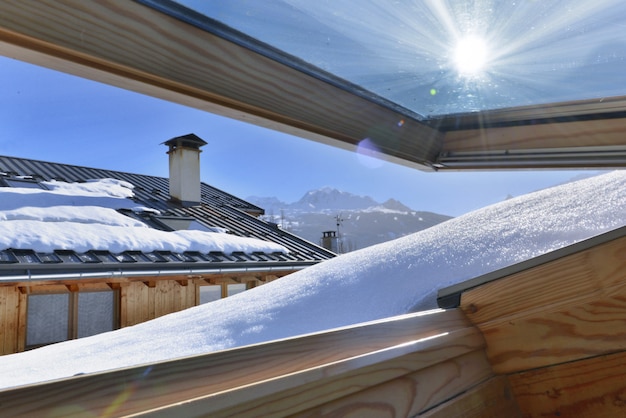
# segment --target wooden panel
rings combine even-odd
[[[594,147],[618,145],[625,145],[626,125],[622,119],[607,119],[603,120],[531,125],[447,132],[443,140],[443,151],[454,152],[534,149],[566,147]]]
[[[439,151],[441,133],[419,122],[360,95],[350,93],[350,88],[340,88],[315,76],[308,75],[252,51],[134,2],[124,1],[97,1],[68,0],[61,2],[50,0],[0,1],[0,53],[5,55],[183,104],[352,150],[365,138],[370,138],[382,152],[415,165],[432,160]]]
[[[179,416],[206,415],[216,408],[221,409],[229,408],[305,384],[338,376],[389,361],[400,361],[397,368],[381,367],[377,373],[371,368],[363,385],[382,383],[378,379],[388,380],[478,349],[485,343],[475,328],[471,328],[461,311],[438,311],[408,315],[312,335],[168,362],[98,374],[80,376],[58,382],[45,383],[0,392],[0,402],[6,415],[45,415],[50,411],[74,404],[99,416],[105,411],[113,415],[137,413],[149,409],[152,416]],[[337,390],[341,395],[360,379],[348,379],[348,389]],[[423,353],[408,361],[405,357],[419,352]],[[121,392],[125,397],[125,402],[118,402]],[[310,408],[317,405],[305,403],[304,407]]]
[[[413,416],[462,393],[492,376],[492,371],[483,351],[479,350],[440,362],[431,366],[386,382],[307,411],[295,415],[299,417],[377,417],[381,416],[404,417]],[[366,370],[359,370],[358,376],[359,382],[363,382]],[[326,391],[334,388],[339,385],[334,381]],[[384,363],[379,366],[393,368],[393,364]],[[445,354],[441,352],[441,359],[446,358]],[[420,353],[417,358],[424,354]]]
[[[174,312],[174,286],[175,282],[168,280],[161,281],[157,281],[156,286],[152,289],[149,290],[154,293],[154,306],[155,318]]]
[[[508,373],[626,349],[626,330],[622,325],[626,316],[626,238],[623,237],[521,272],[467,291],[462,295],[461,306],[469,319],[481,329],[487,342],[487,352],[495,372]]]
[[[25,320],[20,317],[25,315],[25,306],[22,304],[26,295],[21,295],[18,288],[4,287],[0,287],[0,328],[0,355],[18,352],[23,345],[20,341],[20,328]]]
[[[122,287],[122,292],[121,303],[125,305],[127,317],[121,316],[121,325],[122,327],[134,325],[146,321],[150,318],[149,295],[148,296],[149,288],[141,282],[131,282],[126,286]]]
[[[26,344],[26,337],[27,315],[27,294],[18,291],[18,309],[19,313],[18,318],[18,324],[17,347],[17,352],[21,352],[25,350]]]
[[[530,418],[523,414],[514,396],[506,377],[502,376],[498,376],[491,379],[437,407],[420,415],[419,417],[428,418]]]
[[[511,385],[525,418],[544,417],[608,418],[626,417],[626,353],[622,352],[616,354],[601,356],[542,369],[519,373],[509,376]]]

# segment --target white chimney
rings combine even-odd
[[[191,206],[201,204],[200,159],[200,148],[208,143],[194,134],[187,134],[187,135],[176,137],[163,143],[169,147],[167,154],[169,155],[169,189],[170,197],[184,206]]]

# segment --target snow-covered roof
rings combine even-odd
[[[299,263],[310,264],[334,256],[329,252],[247,214],[262,210],[235,197],[203,184],[203,204],[185,209],[169,201],[167,193],[167,179],[0,156],[0,183],[9,187],[0,187],[0,281],[19,276],[21,270],[27,264],[30,275],[34,269],[84,271],[111,270],[111,264],[132,263],[144,270],[157,268],[149,265],[159,262],[159,270],[169,264],[181,271],[181,264],[207,265],[213,263]],[[171,219],[194,219],[199,227],[194,230],[169,230],[159,223],[159,214]]]
[[[70,183],[54,181],[40,183],[49,190],[29,188],[9,187],[0,188],[0,232],[0,249],[30,249],[36,252],[50,253],[56,250],[70,250],[81,253],[93,250],[108,251],[112,253],[120,253],[128,251],[152,252],[157,251],[168,251],[179,253],[190,251],[205,253],[216,251],[227,253],[240,252],[251,254],[255,252],[270,253],[289,253],[288,249],[279,244],[254,238],[236,236],[232,234],[200,231],[164,231],[149,227],[147,224],[118,213],[119,209],[143,211],[132,199],[134,186],[127,182],[108,178],[92,180],[82,183]]]
[[[0,357],[0,387],[5,387],[175,358],[314,332],[436,307],[436,290],[555,250],[626,225],[626,172],[615,172],[519,197],[458,217],[412,235],[340,256],[249,291],[130,327],[82,339],[64,342],[22,353]]]

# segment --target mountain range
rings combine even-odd
[[[265,210],[264,220],[278,224],[282,228],[314,243],[321,244],[324,231],[332,231],[339,238],[337,252],[347,252],[383,242],[416,232],[450,219],[450,216],[424,211],[415,211],[393,198],[381,203],[368,196],[362,196],[328,187],[309,191],[297,201],[292,203],[284,202],[275,197],[265,197],[251,196],[246,198],[247,201]]]

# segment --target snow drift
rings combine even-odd
[[[0,387],[12,386],[202,353],[312,332],[436,307],[436,293],[439,289],[542,254],[624,225],[626,205],[626,172],[614,172],[508,200],[448,221],[409,236],[344,255],[246,292],[127,328],[87,338],[56,344],[27,352],[0,357]]]

